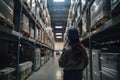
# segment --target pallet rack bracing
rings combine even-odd
[[[45,23],[39,20],[38,19],[31,10],[32,6],[31,6],[32,4],[28,6],[28,4],[22,0],[17,0],[19,1],[14,0],[13,3],[14,7],[13,11],[14,13],[13,18],[14,28],[8,27],[12,25],[8,23],[7,24],[5,20],[3,24],[0,23],[0,39],[1,47],[0,45],[1,50],[0,51],[1,56],[0,65],[1,69],[9,70],[5,67],[11,67],[14,69],[8,69],[11,71],[9,75],[11,75],[11,76],[10,80],[13,79],[17,80],[24,79],[30,75],[29,73],[31,73],[36,70],[37,70],[43,65],[41,64],[42,60],[41,58],[42,58],[46,59],[44,61],[45,64],[47,62],[49,58],[52,53],[54,48],[54,44],[53,40],[51,40],[50,36],[45,32],[45,28],[43,28],[47,26],[44,25]],[[25,19],[27,21],[28,25],[24,25],[23,19]],[[21,31],[24,26],[24,29],[28,29],[29,30],[28,32],[24,31]],[[8,75],[2,75],[2,77],[0,75],[0,79],[4,79],[3,77],[5,77]],[[17,75],[12,76],[11,74],[14,72]],[[33,6],[33,7],[35,10],[37,6]],[[46,54],[42,57],[41,56],[42,54]],[[34,0],[35,2],[36,4],[37,2],[38,1]],[[38,12],[43,14],[41,10],[41,12],[38,11]],[[8,0],[2,0],[5,2]],[[1,74],[3,70],[0,70]],[[7,2],[8,6],[5,7],[9,7],[9,5]],[[38,40],[38,35],[40,37]],[[0,7],[2,7],[1,5],[0,3]],[[39,35],[38,34],[38,32],[40,32]],[[43,43],[41,42],[43,39]],[[33,0],[28,0],[31,1]],[[13,0],[9,0],[11,1]],[[5,71],[4,73],[6,73]],[[41,35],[42,34],[44,35]],[[46,41],[47,40],[49,41]]]
[[[80,29],[81,37],[82,35],[81,39],[82,43],[88,48],[87,52],[88,50],[89,62],[90,60],[87,70],[89,72],[85,73],[86,77],[86,79],[91,80],[103,80],[107,79],[112,80],[119,80],[120,77],[118,75],[120,74],[119,65],[120,45],[119,47],[120,41],[120,27],[119,29],[120,23],[120,14],[119,16],[120,8],[120,1],[118,0],[87,0],[89,1],[84,0],[85,4],[84,5],[83,2],[83,0],[79,0],[78,5],[77,3],[79,10],[78,8],[79,15],[76,19],[78,19],[75,21],[75,15],[74,18],[69,17],[71,21],[73,20],[75,22],[71,22],[76,24],[76,26]],[[102,20],[106,17],[104,17],[99,20],[94,24],[96,26],[93,30],[93,26],[92,26],[91,25],[92,20],[91,17],[93,13],[91,13],[91,6],[95,6],[96,2],[101,2],[97,4],[96,7],[100,11],[102,11],[99,13],[96,12],[94,18],[101,15],[99,14],[103,11],[104,14],[104,11],[105,10],[101,10],[107,8],[108,12],[110,12],[111,13],[107,14],[109,16],[108,20]],[[97,70],[100,74],[96,74],[95,75],[96,71],[94,68],[95,67],[94,64],[95,63],[94,61],[97,56],[98,58],[98,60],[96,60],[96,64],[97,63],[99,67],[98,66]],[[99,8],[101,4],[104,6],[106,6],[105,8]],[[116,65],[113,66],[109,64],[110,62]],[[94,50],[98,50],[98,53],[94,54],[95,53]],[[107,3],[107,7],[105,4],[106,1],[108,1],[109,5]],[[66,25],[71,25],[71,23],[69,23]],[[86,28],[86,30],[83,30],[83,28]],[[109,75],[113,74],[112,75],[112,76]],[[74,9],[70,10],[71,11]],[[108,71],[110,70],[111,72]],[[83,5],[82,7],[82,3]],[[79,7],[80,5],[80,9]],[[84,11],[83,9],[84,7]],[[93,25],[93,22],[92,24]],[[107,62],[104,62],[105,61]],[[105,70],[106,69],[108,70]]]

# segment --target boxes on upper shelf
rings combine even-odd
[[[10,28],[14,29],[13,22],[14,8],[14,1],[12,0],[7,1],[9,0],[0,0],[0,23],[3,24],[7,24]]]
[[[35,26],[34,22],[31,22],[30,20],[30,38],[36,39],[35,38]]]
[[[25,15],[23,13],[22,18],[22,29],[21,27],[22,31],[22,35],[27,36],[31,35],[30,34],[29,27],[29,18]]]
[[[104,22],[107,22],[110,18],[110,0],[95,0],[91,6],[90,8],[91,22],[91,29],[95,29],[104,24],[106,23]]]
[[[116,17],[116,16],[120,15],[120,0],[111,0],[111,9],[112,17]]]

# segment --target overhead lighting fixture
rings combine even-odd
[[[59,29],[57,28],[61,29],[63,27],[61,26],[55,26],[55,28],[56,28]]]
[[[62,33],[56,33],[56,35],[62,35]]]
[[[56,38],[62,38],[62,36],[56,36]]]
[[[64,0],[54,0],[54,2],[64,2]]]

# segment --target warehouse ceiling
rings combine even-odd
[[[50,15],[51,19],[51,25],[53,30],[55,41],[63,41],[65,29],[66,29],[68,15],[71,2],[71,0],[48,0],[48,6],[47,4]],[[62,1],[63,2],[58,2],[58,1]]]

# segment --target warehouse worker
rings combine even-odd
[[[84,47],[81,43],[79,39],[79,32],[77,28],[75,27],[70,27],[70,29],[68,31],[68,36],[67,34],[68,38],[68,42],[67,40],[63,49],[63,52],[58,61],[59,61],[59,66],[63,68],[64,68],[63,72],[64,70],[63,80],[82,80],[82,75],[83,71],[86,67],[88,63],[88,59],[86,51]]]

